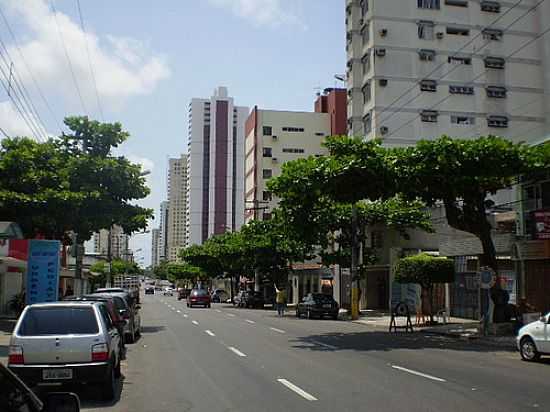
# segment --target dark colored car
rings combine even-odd
[[[187,299],[191,291],[191,289],[183,288],[178,291],[178,300]]]
[[[106,305],[112,320],[121,337],[120,342],[120,352],[124,358],[126,352],[124,334],[124,325],[126,321],[124,320],[116,306],[114,297],[102,297],[95,295],[84,295],[79,297],[73,296],[64,298],[63,301],[89,301],[102,302]]]
[[[215,289],[212,293],[211,295],[211,299],[213,303],[220,303],[225,302],[228,298],[228,294],[225,290],[221,289]]]
[[[241,300],[241,307],[249,308],[264,309],[264,298],[262,292],[249,291],[244,293]]]
[[[56,392],[47,394],[43,402],[41,401],[28,386],[11,371],[5,367],[1,362],[0,365],[0,388],[3,388],[0,392],[0,410],[4,412],[78,412],[80,409],[80,400],[76,394],[67,392]]]
[[[311,293],[306,296],[303,299],[296,307],[296,316],[299,317],[304,314],[310,319],[314,317],[322,318],[324,316],[328,316],[337,321],[339,310],[338,303],[334,300],[332,296],[319,293]]]
[[[187,298],[187,307],[192,307],[197,305],[210,308],[211,306],[211,299],[209,294],[207,290],[203,289],[192,289],[190,293]]]
[[[127,293],[114,292],[110,293],[95,293],[88,296],[112,297],[119,313],[126,322],[124,329],[125,342],[134,343],[141,330],[141,321],[139,311],[140,306],[135,304],[129,304],[132,300]]]
[[[154,294],[155,292],[155,290],[153,286],[149,286],[145,288],[145,294]]]

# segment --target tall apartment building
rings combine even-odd
[[[523,2],[476,0],[346,0],[348,105],[349,134],[371,139],[379,136],[388,147],[414,144],[419,138],[432,138],[444,135],[466,137],[493,134],[519,141],[534,141],[548,134],[550,129],[550,34],[542,36],[549,26],[550,2],[544,2],[535,8],[537,0],[527,0]]]
[[[167,251],[168,227],[168,201],[163,201],[160,205],[159,233],[158,250],[158,257],[159,263],[166,260],[168,254]]]
[[[177,260],[179,250],[186,246],[187,228],[187,206],[188,174],[188,155],[182,154],[180,158],[169,158],[168,181],[167,189],[168,197],[167,230],[166,248],[167,252],[166,260],[173,262]]]
[[[132,253],[129,249],[129,237],[120,226],[114,225],[110,231],[106,229],[102,229],[98,232],[94,233],[93,237],[94,253],[106,256],[108,255],[109,245],[109,235],[110,237],[111,258],[116,259],[131,260]]]
[[[245,128],[245,202],[246,206],[245,221],[270,219],[273,208],[277,206],[278,200],[267,190],[267,181],[272,177],[280,175],[282,164],[289,161],[328,153],[321,144],[327,135],[346,135],[346,89],[327,88],[318,97],[314,105],[315,112],[307,112],[264,110],[254,107],[246,121]]]
[[[189,162],[188,166],[189,174],[188,203],[188,245],[201,244],[212,235],[239,229],[243,225],[244,215],[244,125],[248,112],[248,107],[234,106],[234,99],[229,96],[226,87],[218,87],[210,99],[193,98],[189,106],[189,131],[188,144]]]
[[[154,228],[151,232],[152,245],[151,246],[151,265],[153,268],[158,266],[160,262],[159,259],[159,241],[160,229],[156,228]]]

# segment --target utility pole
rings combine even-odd
[[[107,251],[108,269],[106,279],[106,286],[107,288],[111,287],[111,280],[112,276],[111,275],[112,265],[111,236],[112,230],[112,226],[110,226],[109,229],[108,234]]]
[[[352,235],[351,258],[351,276],[352,280],[351,297],[351,314],[352,320],[356,320],[359,318],[358,285],[359,281],[358,270],[358,222],[358,214],[357,205],[355,202],[352,207],[352,214],[351,227]]]

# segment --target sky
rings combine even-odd
[[[64,128],[61,120],[68,115],[87,115],[94,119],[121,123],[131,136],[118,152],[151,171],[147,178],[152,194],[137,203],[155,210],[156,221],[151,221],[150,228],[158,226],[159,203],[166,198],[166,171],[168,158],[185,153],[187,146],[187,105],[192,97],[210,97],[217,86],[227,86],[237,105],[285,110],[312,110],[316,92],[321,88],[335,86],[334,74],[345,73],[345,11],[343,0],[80,0],[81,21],[76,0],[0,0],[0,8],[8,23],[0,19],[0,65],[7,73],[9,66],[25,88],[44,126],[43,135],[59,135]],[[0,127],[10,136],[29,135],[30,131],[14,107],[4,89],[0,89]],[[149,266],[151,257],[151,233],[132,236],[131,245],[142,265]]]

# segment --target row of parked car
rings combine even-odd
[[[114,399],[116,388],[116,380],[121,374],[121,360],[125,358],[126,344],[135,342],[141,331],[140,307],[138,297],[121,288],[98,289],[96,293],[75,297],[67,297],[61,302],[28,305],[21,314],[11,337],[8,355],[8,368],[30,387],[40,387],[55,384],[91,384],[98,385],[104,400]]]

